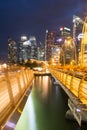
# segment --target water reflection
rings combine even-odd
[[[38,76],[40,77],[36,76],[34,82],[33,86],[34,86],[40,97],[40,98],[44,98],[42,99],[47,100],[48,99],[49,91],[51,90],[51,86],[52,84],[50,78],[51,77],[45,76]]]
[[[29,130],[37,130],[36,123],[35,113],[33,101],[32,96],[30,94],[29,100],[27,104],[28,104],[28,111],[27,115],[28,113],[29,126]]]
[[[82,125],[82,127],[78,127],[80,126],[77,124],[77,122],[70,121],[65,119],[65,114],[68,108],[67,104],[67,100],[68,98],[64,91],[62,90],[60,86],[56,85],[53,85],[52,81],[50,77],[51,76],[36,76],[32,86],[33,86],[32,89],[31,94],[30,94],[27,102],[22,115],[15,130],[49,130],[87,130],[87,125]],[[18,127],[19,126],[21,127]]]

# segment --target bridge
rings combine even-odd
[[[52,75],[55,79],[55,80],[57,83],[58,84],[61,86],[68,96],[69,97],[68,101],[68,105],[70,109],[71,110],[68,110],[66,114],[66,118],[70,118],[69,119],[71,118],[76,120],[81,127],[81,123],[83,122],[87,122],[87,73],[84,73],[72,71],[60,69],[56,69],[51,67],[49,67],[49,69]]]
[[[31,85],[33,81],[34,77],[34,73],[36,75],[50,75],[50,72],[53,77],[54,77],[57,84],[59,84],[68,96],[68,100],[67,105],[69,106],[69,110],[66,113],[66,118],[73,119],[77,121],[80,126],[81,126],[82,122],[87,122],[87,74],[85,73],[77,72],[63,69],[59,68],[60,69],[56,68],[49,66],[48,65],[48,69],[45,74],[45,72],[35,72],[33,71],[29,68],[22,67],[18,67],[13,71],[12,69],[7,72],[1,74],[0,77],[0,117],[0,130],[8,130],[10,121],[14,122],[14,124],[17,124],[17,122],[21,114],[26,102],[31,89]]]
[[[9,125],[11,126],[12,125],[11,122],[15,122],[13,123],[16,124],[21,114],[23,109],[26,102],[31,89],[31,85],[34,77],[33,71],[31,69],[23,67],[16,66],[15,68],[14,66],[12,70],[12,68],[8,70],[6,70],[0,74],[0,130],[4,130],[5,129],[10,130]]]
[[[68,101],[68,105],[70,109],[70,110],[67,111],[66,116],[67,118],[71,118],[76,119],[79,125],[81,126],[82,121],[83,122],[87,122],[87,115],[86,117],[87,113],[87,17],[86,17],[83,23],[82,36],[83,34],[81,41],[81,52],[79,54],[79,58],[78,63],[76,57],[74,58],[76,59],[72,59],[76,62],[76,65],[78,69],[76,69],[76,72],[73,66],[72,65],[68,65],[69,67],[68,69],[64,69],[67,68],[67,64],[66,66],[64,61],[64,65],[60,66],[58,64],[56,69],[52,64],[49,66],[49,70],[57,82],[61,86],[68,96],[69,97]],[[76,51],[76,47],[74,41],[74,39],[73,38],[74,47],[75,45],[75,49]],[[76,56],[76,52],[75,50],[75,54]]]

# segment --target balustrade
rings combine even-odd
[[[14,112],[15,109],[17,109],[18,105],[26,92],[29,88],[32,81],[34,77],[33,71],[29,69],[19,69],[21,70],[7,72],[1,75],[0,76],[0,125],[1,127],[3,123],[3,126],[6,122],[6,119],[7,121],[10,117],[12,112]]]
[[[86,74],[79,76],[81,75],[78,75],[73,72],[67,72],[63,70],[53,69],[50,68],[50,71],[53,76],[58,80],[69,90],[71,91],[69,92],[72,92],[81,102],[87,106],[87,74],[85,75]]]

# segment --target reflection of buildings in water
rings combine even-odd
[[[44,98],[46,98],[48,94],[49,82],[49,77],[48,76],[44,76],[43,79],[42,88],[43,86],[43,93],[42,94]]]
[[[35,76],[34,81],[34,88],[35,86],[40,93],[42,90],[41,85],[42,87],[43,76]]]
[[[28,124],[28,128],[31,130],[37,130],[36,119],[35,113],[34,104],[32,97],[32,95],[30,95],[28,99],[27,104],[28,107],[26,108],[27,110],[28,119],[28,123],[26,124]],[[31,119],[32,119],[32,120],[31,121]]]
[[[43,99],[47,99],[51,90],[52,83],[50,77],[48,76],[35,76],[34,85],[37,89],[39,93],[39,94]]]
[[[39,91],[42,92],[43,80],[43,76],[40,76],[39,79],[39,83],[38,88],[39,86]]]
[[[34,81],[34,82],[35,85],[33,86],[37,87],[38,85],[39,76],[35,76]]]

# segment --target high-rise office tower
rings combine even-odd
[[[41,46],[37,48],[37,59],[43,61],[44,61],[45,51],[44,47],[41,47]]]
[[[70,28],[64,27],[60,27],[60,36],[65,39],[66,38],[70,36],[71,35],[71,31]]]
[[[37,47],[36,38],[34,36],[30,36],[29,40],[31,44],[30,59],[37,59]]]
[[[9,37],[8,40],[8,64],[11,65],[12,64],[16,64],[17,62],[17,45],[15,41],[13,40],[11,40],[13,39]]]
[[[19,51],[18,49],[19,54],[18,58],[19,56],[19,63],[23,63],[27,61],[28,59],[28,47],[29,45],[28,40],[26,36],[21,36],[19,43],[19,48],[18,46]]]
[[[61,57],[61,64],[64,64],[62,65],[66,64],[70,64],[70,62],[73,58],[73,45],[72,47],[73,43],[71,35],[71,29],[66,27],[60,27],[60,36],[62,39],[62,45],[61,43],[62,53],[63,55]]]
[[[22,36],[20,39],[19,45],[18,49],[19,47],[19,63],[24,63],[28,61],[30,59],[37,59],[37,49],[36,38],[34,37],[30,37],[29,40],[26,36]]]
[[[45,55],[46,58],[44,58],[48,61],[51,59],[52,55],[52,50],[54,46],[55,45],[56,45],[57,32],[56,31],[52,31],[50,32],[46,32],[45,44],[46,48],[45,46],[46,49],[45,50],[46,55],[45,53],[46,57]]]

